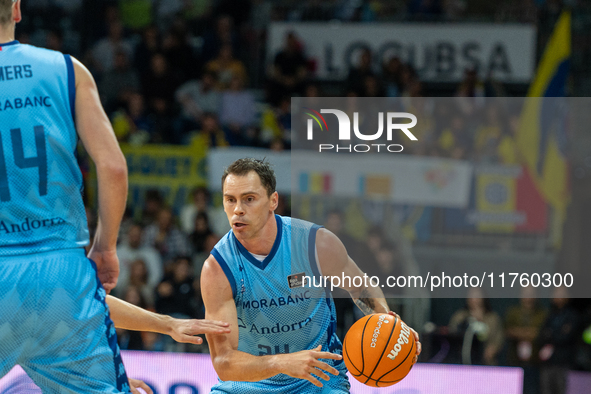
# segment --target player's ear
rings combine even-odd
[[[19,0],[13,5],[13,19],[15,23],[19,23],[22,19],[21,6],[21,1]]]
[[[271,205],[271,210],[274,212],[278,205],[278,194],[276,190],[270,197]]]

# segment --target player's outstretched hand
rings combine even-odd
[[[337,376],[340,372],[325,362],[319,361],[321,359],[327,359],[340,360],[343,356],[332,353],[321,351],[321,345],[312,350],[306,350],[286,355],[281,358],[284,363],[280,369],[287,375],[296,378],[308,380],[317,387],[323,387],[322,383],[311,374],[314,374],[327,382],[330,378],[324,371]]]
[[[137,389],[140,388],[147,394],[153,394],[152,390],[147,384],[140,380],[128,378],[129,383],[131,391],[132,394],[143,394]]]
[[[419,340],[419,336],[418,334],[413,328],[409,327],[414,336],[416,344],[417,344],[416,350],[416,354],[413,361],[413,364],[417,362],[419,356],[422,350],[422,346]],[[400,319],[400,316],[394,312],[389,310],[388,314],[389,314],[396,317]]]
[[[97,274],[107,294],[116,286],[119,274],[119,260],[115,250],[103,251],[98,249],[93,246],[88,254],[88,258],[94,261],[97,267]]]
[[[202,344],[204,340],[200,337],[195,335],[208,334],[227,334],[231,332],[228,323],[220,321],[203,320],[193,319],[173,319],[171,323],[170,334],[169,334],[175,341],[183,343]]]

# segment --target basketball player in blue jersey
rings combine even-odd
[[[230,323],[231,334],[215,336],[207,336],[213,364],[221,381],[211,389],[214,393],[348,393],[350,388],[341,354],[341,343],[335,334],[336,315],[332,297],[322,289],[302,286],[302,276],[333,275],[363,276],[363,273],[348,255],[342,242],[332,233],[315,224],[274,214],[278,201],[275,175],[268,163],[253,159],[239,159],[226,169],[222,178],[223,205],[232,228],[216,245],[202,268],[201,287],[206,310],[206,318]],[[347,289],[363,313],[391,313],[381,290],[376,287],[358,288],[352,287]],[[415,363],[421,349],[417,333],[413,330],[417,344]]]
[[[131,391],[116,341],[115,328],[106,303],[108,292],[116,286],[119,270],[116,248],[116,240],[127,196],[127,166],[107,117],[101,106],[95,83],[89,71],[78,61],[60,53],[21,44],[14,40],[15,26],[21,19],[20,0],[0,0],[0,378],[18,363],[45,393],[127,393]],[[84,248],[89,242],[85,211],[81,195],[82,177],[75,154],[79,137],[96,165],[98,177],[99,222],[93,245],[87,258]],[[109,298],[121,327],[136,329],[150,319],[157,322],[158,316],[139,311],[128,304]],[[217,322],[203,331],[228,331]],[[167,331],[165,321],[154,329]],[[139,324],[128,320],[134,317],[142,317]]]

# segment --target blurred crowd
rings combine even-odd
[[[520,299],[506,304],[501,313],[494,309],[491,302],[480,288],[473,288],[468,290],[465,306],[453,313],[447,325],[429,327],[422,335],[431,362],[440,362],[482,365],[501,365],[519,367],[524,369],[524,394],[557,394],[566,393],[568,373],[572,370],[580,370],[591,371],[591,304],[586,300],[569,298],[568,288],[562,287],[554,288],[551,300],[537,298],[536,289],[530,286],[522,289]]]
[[[315,62],[306,56],[306,44],[292,31],[285,36],[283,48],[276,53],[266,54],[267,27],[271,21],[311,21],[334,20],[348,21],[407,20],[474,18],[478,20],[516,20],[500,11],[517,8],[530,9],[533,16],[543,12],[558,12],[563,4],[560,0],[530,0],[501,2],[502,6],[484,1],[405,0],[393,1],[334,0],[323,2],[312,0],[303,2],[254,0],[248,1],[181,0],[159,1],[151,0],[87,1],[32,0],[23,3],[25,19],[17,31],[19,41],[75,54],[90,69],[98,83],[101,99],[120,141],[136,145],[151,143],[186,144],[197,143],[212,147],[235,146],[266,147],[275,150],[289,149],[291,141],[291,118],[290,97],[352,96],[417,98],[432,95],[424,89],[416,69],[395,57],[380,59],[368,49],[360,51],[345,80],[329,85],[315,78]],[[460,158],[506,161],[511,154],[513,123],[501,124],[494,108],[486,117],[486,124],[475,124],[459,119],[446,119],[446,109],[431,109],[425,104],[417,109],[427,121],[423,121],[421,144],[408,153]],[[453,92],[456,96],[472,98],[478,107],[478,97],[506,95],[501,85],[492,80],[480,80],[477,69],[466,69],[464,79]],[[43,18],[49,11],[55,18]]]

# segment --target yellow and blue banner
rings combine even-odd
[[[534,183],[544,198],[554,210],[558,225],[563,223],[570,197],[569,167],[565,152],[566,142],[566,118],[565,107],[557,97],[565,97],[565,90],[570,68],[571,56],[571,11],[564,11],[557,22],[552,35],[546,47],[538,67],[535,78],[530,87],[526,101],[521,115],[519,131],[516,136],[516,144],[526,167]],[[561,236],[557,235],[558,241]]]
[[[128,144],[121,144],[121,148],[126,158],[128,169],[129,186],[128,203],[134,210],[137,215],[144,205],[145,194],[147,190],[155,189],[159,190],[166,203],[178,212],[186,202],[191,190],[198,186],[207,186],[207,171],[206,160],[208,149],[204,144],[194,143],[187,146],[151,144],[140,146],[136,146]],[[96,171],[93,170],[90,174],[89,191],[90,202],[96,197]]]

